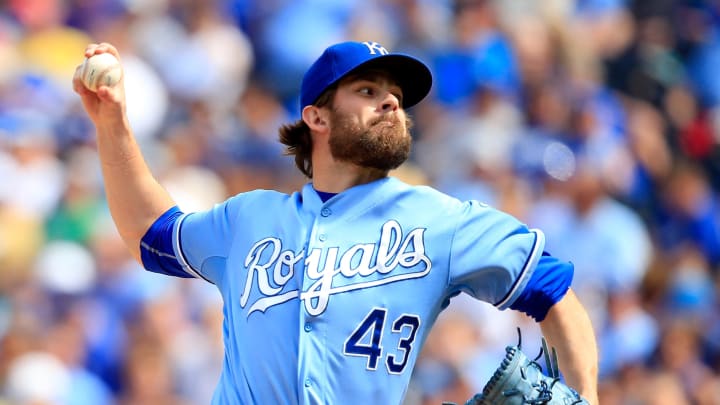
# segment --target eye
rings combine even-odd
[[[375,92],[373,88],[368,86],[365,86],[358,89],[358,91],[359,93],[364,95],[371,96],[375,94]]]

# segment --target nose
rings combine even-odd
[[[395,95],[388,91],[382,102],[381,108],[384,113],[389,112],[393,112],[399,109],[400,103],[398,99]]]

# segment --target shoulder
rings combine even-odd
[[[467,226],[476,227],[479,222],[486,223],[502,223],[512,217],[482,202],[475,200],[462,200],[429,186],[421,185],[409,185],[396,181],[392,195],[386,195],[386,200],[394,208],[405,212],[419,214],[426,219],[441,222],[452,228]]]
[[[432,187],[423,185],[415,186],[408,185],[405,193],[411,196],[422,206],[426,208],[433,208],[438,211],[441,210],[446,214],[462,214],[466,215],[481,212],[485,214],[496,213],[502,215],[503,213],[495,209],[483,202],[476,200],[462,200],[438,190]]]
[[[260,189],[239,193],[231,197],[227,201],[228,203],[239,204],[265,203],[282,202],[286,201],[298,193],[289,194],[274,190]]]
[[[423,201],[434,204],[440,204],[448,206],[461,206],[464,202],[454,197],[444,193],[430,186],[424,185],[412,185],[405,183],[400,180],[392,177],[388,182],[388,186],[393,188],[395,198],[411,198],[418,199],[420,203]]]
[[[238,193],[228,198],[214,207],[212,211],[223,211],[229,216],[234,217],[241,213],[253,212],[260,210],[266,212],[276,212],[276,208],[280,208],[292,198],[292,196],[284,193],[272,190],[257,189],[250,191]]]

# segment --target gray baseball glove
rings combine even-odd
[[[530,360],[521,350],[521,338],[516,346],[507,346],[506,355],[502,362],[482,391],[466,402],[466,405],[567,405],[575,404],[590,405],[577,392],[560,381],[556,350],[548,351],[546,340],[542,338],[542,351],[534,360]],[[549,375],[545,375],[537,360],[544,353]]]

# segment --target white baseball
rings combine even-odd
[[[109,53],[97,54],[85,59],[81,71],[81,79],[84,85],[90,90],[94,92],[101,86],[113,86],[119,82],[123,75],[122,67],[116,57]]]

